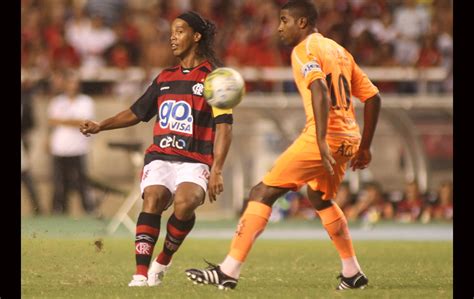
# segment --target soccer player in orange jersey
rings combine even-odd
[[[370,148],[378,118],[381,102],[377,87],[375,87],[355,62],[351,54],[333,40],[327,38],[316,32],[315,25],[318,14],[316,9],[310,1],[290,1],[281,8],[278,31],[283,43],[294,46],[291,56],[291,61],[294,78],[303,101],[306,115],[306,124],[301,134],[285,152],[278,158],[270,172],[250,192],[248,205],[241,218],[231,244],[229,253],[220,265],[211,265],[205,270],[192,269],[186,270],[187,277],[195,282],[216,285],[221,289],[228,288],[235,288],[240,274],[241,268],[256,238],[264,229],[271,213],[271,208],[275,200],[290,190],[297,190],[307,183],[308,196],[321,220],[341,258],[342,268],[338,290],[358,288],[363,288],[369,283],[357,260],[344,213],[333,200],[349,163],[353,170],[366,168],[371,160]],[[351,95],[357,97],[364,105],[364,126],[361,138]]]

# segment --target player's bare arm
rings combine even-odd
[[[381,106],[381,98],[378,93],[365,101],[364,106],[364,126],[363,130],[361,143],[358,151],[354,157],[351,161],[351,167],[353,171],[366,168],[371,161],[371,155],[370,148],[376,127]]]
[[[81,123],[80,128],[80,132],[87,136],[98,133],[101,131],[114,129],[123,128],[135,125],[141,121],[131,110],[132,109],[128,109],[123,111],[112,117],[106,119],[100,122],[90,121],[92,120],[86,120]]]
[[[326,141],[327,125],[328,121],[328,117],[330,106],[330,99],[328,95],[328,89],[326,83],[321,79],[317,79],[310,84],[313,112],[316,123],[316,133],[317,143],[320,151],[323,164],[325,168],[329,174],[334,175],[334,171],[332,165],[334,165],[335,161],[331,154],[330,149]]]
[[[67,126],[76,127],[81,125],[83,121],[79,119],[65,119],[52,118],[48,119],[48,124],[52,126],[56,126],[60,125]]]
[[[210,202],[216,201],[216,196],[220,194],[224,190],[223,183],[222,171],[225,160],[231,144],[232,136],[232,125],[225,123],[220,123],[216,125],[216,132],[214,144],[214,153],[213,151],[214,158],[213,163],[211,169],[209,181],[208,186],[208,193]]]

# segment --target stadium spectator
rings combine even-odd
[[[436,41],[436,49],[440,52],[441,56],[441,66],[445,69],[446,73],[446,78],[443,83],[443,91],[452,92],[453,76],[453,44],[452,27],[452,23],[446,21],[446,18],[452,17],[452,13],[449,9],[443,10],[440,13],[438,8],[435,12],[435,16],[431,26],[431,34],[435,37]]]
[[[52,202],[53,204],[53,213],[58,214],[64,214],[68,212],[69,202],[69,193],[73,188],[78,190],[83,208],[86,213],[90,213],[94,211],[94,204],[91,199],[88,187],[87,172],[87,154],[89,150],[90,140],[81,134],[77,128],[82,121],[94,116],[94,101],[88,96],[80,93],[80,84],[78,74],[69,70],[63,73],[64,79],[64,93],[58,95],[51,100],[48,107],[48,122],[52,130],[50,134],[50,150],[53,160],[53,183],[54,189]]]
[[[284,197],[289,203],[289,207],[287,215],[287,218],[293,218],[306,219],[310,220],[316,217],[313,206],[307,197],[303,193],[299,192],[288,192]]]
[[[111,46],[113,45],[117,38],[115,32],[103,24],[103,18],[99,15],[93,15],[90,19],[81,17],[71,21],[66,26],[66,38],[81,57],[81,66],[86,72],[94,73],[100,67],[104,66],[106,63],[104,56],[105,51]]]
[[[360,61],[361,65],[374,66],[377,58],[377,52],[379,48],[379,44],[372,33],[366,30],[357,37],[351,45],[350,51],[354,53],[354,58],[356,61]]]
[[[25,148],[24,143],[22,138],[21,140],[21,182],[24,183],[27,190],[29,194],[29,197],[31,204],[33,215],[40,215],[42,212],[39,204],[38,195],[34,181],[30,172],[30,161]]]
[[[122,17],[127,7],[127,0],[88,0],[86,4],[86,11],[91,15],[97,15],[102,17],[105,25],[109,27],[113,27]]]
[[[55,37],[56,41],[55,46],[49,48],[49,53],[48,57],[50,62],[50,70],[52,71],[65,69],[76,68],[80,66],[80,57],[72,46],[65,40],[64,33],[64,28],[61,28],[61,30],[57,36]]]
[[[377,38],[379,37],[380,33],[384,27],[380,15],[381,11],[379,7],[376,2],[366,2],[361,10],[361,15],[356,18],[353,22],[350,28],[350,33],[352,38],[356,38],[360,36],[364,31],[368,31],[372,35]]]
[[[276,5],[282,4],[282,0],[250,1],[196,1],[192,0],[147,2],[143,1],[125,3],[123,0],[110,0],[104,1],[91,0],[64,2],[50,1],[48,5],[35,5],[34,1],[22,3],[22,66],[35,67],[47,70],[50,64],[55,65],[57,56],[68,65],[76,66],[74,55],[67,47],[59,51],[56,45],[61,35],[58,28],[66,19],[66,44],[70,43],[85,64],[102,65],[105,60],[115,66],[163,67],[172,63],[173,57],[166,51],[168,40],[159,36],[166,36],[167,28],[161,20],[172,20],[183,11],[192,7],[209,17],[219,24],[220,29],[216,37],[217,44],[216,51],[220,56],[228,58],[226,62],[230,65],[239,66],[267,66],[290,65],[286,49],[283,45],[275,43],[274,35],[269,34],[277,19]],[[398,65],[414,66],[418,58],[423,36],[429,32],[435,30],[437,47],[442,55],[441,65],[446,69],[448,75],[443,85],[443,91],[452,91],[452,5],[449,0],[427,1],[406,0],[393,2],[379,1],[358,1],[340,0],[338,1],[322,1],[320,11],[321,18],[317,23],[319,32],[340,43],[357,57],[362,65],[377,65],[382,57],[387,57],[388,62],[384,65],[390,65],[394,58]],[[129,28],[130,23],[140,31],[140,39],[132,41],[117,42],[113,51],[104,52],[116,42],[111,42],[109,27],[94,31],[109,33],[93,35],[102,39],[81,37],[84,31],[89,31],[91,21],[84,13],[104,18],[105,25]],[[401,84],[398,90],[402,92],[416,92],[416,85],[409,82]],[[90,50],[80,50],[80,44],[71,40],[72,35],[88,42],[82,44]],[[254,86],[250,86],[250,90],[269,89],[266,83]],[[394,50],[388,58],[385,44],[393,44]],[[92,44],[104,44],[106,49],[99,49]],[[148,30],[147,36],[152,36],[155,40],[147,38],[143,32]],[[363,31],[371,33],[359,39]],[[164,34],[154,34],[155,27]],[[152,55],[163,50],[164,55]],[[241,40],[230,45],[237,37]],[[290,86],[284,90],[294,91]],[[350,31],[355,35],[351,38]]]
[[[173,55],[169,46],[170,26],[168,21],[165,16],[161,5],[156,4],[150,7],[140,18],[136,20],[137,26],[140,33],[141,45],[141,54],[140,65],[147,70],[154,67],[164,67],[178,63],[176,59]],[[161,53],[158,56],[157,53]]]
[[[398,202],[396,204],[395,219],[402,222],[413,222],[419,220],[420,217],[425,205],[425,200],[424,196],[420,193],[418,185],[416,181],[406,182],[405,188],[402,199]]]
[[[359,193],[355,202],[352,206],[347,209],[347,218],[351,220],[361,219],[370,223],[374,223],[381,219],[385,219],[389,220],[393,218],[394,214],[393,207],[385,198],[382,190],[380,184],[376,183],[368,183]]]
[[[341,183],[341,184],[334,200],[343,211],[345,215],[352,205],[354,200],[350,189],[349,183],[345,182]]]
[[[34,215],[39,215],[43,212],[40,207],[38,194],[36,186],[30,171],[30,162],[28,148],[29,150],[29,133],[34,128],[35,124],[33,112],[33,105],[32,100],[34,89],[33,83],[26,80],[22,80],[21,85],[21,180],[24,184],[29,194],[32,210]]]
[[[398,33],[394,25],[392,20],[393,16],[389,11],[386,11],[381,15],[380,20],[377,24],[373,29],[373,33],[376,38],[382,45],[387,44],[392,45],[395,41],[397,37]]]
[[[421,39],[422,41],[418,59],[417,58],[416,65],[417,67],[422,68],[431,67],[440,65],[441,59],[442,59],[441,54],[437,47],[436,40],[436,36],[430,35],[424,35]]]
[[[394,25],[398,33],[397,39],[395,39],[395,57],[400,64],[404,66],[412,66],[415,64],[418,57],[420,48],[419,39],[428,31],[430,22],[430,16],[427,8],[423,5],[417,5],[416,0],[404,0],[402,5],[396,8],[394,12]]]
[[[88,29],[90,25],[90,20],[85,14],[83,6],[77,4],[71,8],[73,14],[69,18],[65,23],[64,28],[64,36],[67,43],[73,47],[75,52],[79,55],[80,59],[83,54],[78,52],[78,48],[75,43],[77,43],[77,37],[83,36]]]
[[[439,186],[434,199],[434,202],[426,208],[423,212],[422,218],[424,222],[428,222],[431,220],[453,220],[453,187],[451,181],[444,181]]]
[[[116,23],[113,28],[116,38],[116,42],[103,53],[107,58],[109,65],[124,69],[133,65],[138,65],[139,57],[140,36],[138,28],[132,22],[129,15],[125,14],[120,22]]]
[[[442,55],[437,46],[437,37],[432,34],[425,34],[421,39],[421,46],[418,58],[416,62],[415,66],[421,70],[430,67],[436,67],[441,65],[442,59]],[[442,82],[427,82],[427,86],[428,92],[440,93],[443,88]],[[448,69],[447,73],[450,71]]]
[[[373,60],[374,65],[378,67],[393,67],[398,66],[398,62],[395,59],[393,54],[394,52],[394,48],[393,44],[389,43],[380,44]],[[388,81],[382,80],[384,81],[377,81],[376,84],[378,88],[384,92],[389,93],[394,93],[398,91],[398,86],[397,82],[392,81]]]

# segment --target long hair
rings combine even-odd
[[[214,39],[217,31],[216,29],[216,25],[212,22],[206,19],[202,19],[205,21],[205,28],[201,39],[198,43],[197,54],[206,58],[207,58],[214,67],[218,67],[223,66],[223,63],[218,59],[214,49]]]
[[[177,18],[180,18],[187,22],[194,31],[201,33],[201,38],[198,43],[196,54],[209,60],[211,64],[215,67],[222,66],[222,63],[217,57],[214,50],[214,38],[216,34],[216,27],[214,23],[209,20],[202,18],[197,12],[193,11],[188,11],[178,16]]]

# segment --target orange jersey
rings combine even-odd
[[[312,105],[310,85],[315,79],[322,79],[326,80],[331,101],[327,133],[328,137],[340,137],[344,136],[360,138],[360,131],[356,121],[352,95],[358,98],[363,102],[378,93],[378,89],[368,78],[355,62],[351,54],[341,46],[334,41],[324,37],[318,33],[314,33],[294,47],[291,56],[291,61],[295,82],[302,97],[306,116],[306,123],[303,136],[316,141],[316,127]]]

